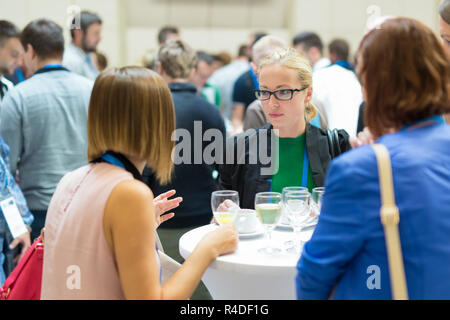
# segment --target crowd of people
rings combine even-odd
[[[255,194],[268,191],[281,192],[287,186],[326,187],[322,211],[312,239],[306,243],[298,263],[297,290],[298,299],[328,299],[333,292],[336,299],[391,299],[384,231],[378,215],[381,206],[376,157],[369,145],[378,142],[388,147],[392,162],[395,194],[401,217],[400,232],[409,294],[412,299],[450,299],[448,284],[450,257],[446,235],[450,233],[447,221],[450,203],[450,111],[450,0],[446,0],[440,8],[441,42],[428,27],[414,19],[389,17],[365,33],[354,60],[347,40],[334,38],[326,48],[318,33],[300,32],[290,42],[262,31],[250,35],[248,44],[242,44],[234,58],[227,51],[214,54],[192,48],[175,25],[160,29],[157,54],[147,58],[143,67],[108,68],[107,56],[97,51],[102,31],[102,18],[86,10],[80,14],[78,27],[71,30],[71,42],[66,47],[62,27],[49,19],[32,20],[22,31],[9,21],[0,21],[0,201],[13,199],[28,232],[13,239],[6,218],[0,214],[0,286],[43,229],[45,246],[41,299],[211,299],[200,278],[218,256],[236,251],[239,236],[234,226],[222,226],[205,237],[186,261],[179,254],[178,241],[188,230],[211,223],[211,193],[220,189],[239,191],[240,208],[254,209]],[[167,282],[160,281],[162,267],[158,254],[159,237],[166,254],[183,264]],[[369,265],[380,265],[383,276],[382,290],[368,290],[365,279]],[[76,291],[66,287],[67,266],[75,264],[83,270],[82,286]]]

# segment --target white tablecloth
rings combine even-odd
[[[280,254],[268,255],[258,253],[258,249],[265,245],[265,239],[263,235],[251,238],[240,238],[237,250],[232,254],[222,256],[215,260],[206,271],[202,280],[215,300],[296,300],[295,281],[296,267],[300,254],[296,255],[289,253],[284,250],[284,242],[293,239],[294,233],[288,229],[276,228],[272,234],[273,243],[283,250]],[[186,259],[192,252],[202,237],[218,227],[214,225],[209,225],[192,230],[180,238],[179,246],[181,256]],[[309,228],[302,233],[302,240],[307,241],[312,236],[313,228]]]

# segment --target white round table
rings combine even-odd
[[[240,235],[238,247],[234,253],[217,258],[206,271],[202,279],[212,296],[216,300],[296,300],[295,278],[297,273],[296,265],[301,254],[291,254],[284,250],[284,242],[294,239],[294,234],[290,228],[277,228],[272,232],[272,242],[282,249],[281,254],[267,255],[257,252],[267,243],[263,235],[248,238]],[[179,243],[179,248],[181,256],[186,259],[192,252],[200,240],[208,233],[216,229],[217,225],[208,225],[190,231],[181,237]],[[302,233],[302,240],[306,241],[311,238],[314,228],[307,228]]]

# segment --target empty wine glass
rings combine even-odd
[[[271,255],[272,254],[280,253],[281,249],[273,246],[272,239],[272,232],[279,220],[281,215],[282,198],[282,194],[273,192],[267,192],[263,193],[258,193],[255,198],[255,208],[257,213],[260,220],[264,226],[267,241],[266,242],[266,246],[258,250],[258,252]]]
[[[286,193],[285,198],[285,204],[288,212],[288,216],[290,220],[294,230],[295,239],[294,244],[286,250],[291,253],[298,254],[302,248],[303,244],[301,237],[302,228],[309,218],[310,214],[310,194],[303,192],[294,191]]]
[[[211,204],[214,217],[217,223],[220,225],[230,224],[234,222],[236,216],[239,209],[239,195],[237,191],[229,190],[224,190],[222,191],[217,191],[212,193],[211,200]]]
[[[309,193],[309,192],[308,188],[304,187],[286,187],[282,189],[283,202],[282,209],[282,213],[280,221],[280,224],[285,225],[290,225],[290,220],[289,222],[288,213],[285,204],[285,195],[287,192],[296,191],[302,191]]]

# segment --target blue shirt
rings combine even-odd
[[[9,171],[9,148],[5,143],[0,136],[0,202],[8,198],[13,197],[26,225],[31,225],[34,218],[29,210],[25,199],[20,189]],[[0,285],[2,285],[5,279],[5,274],[3,269],[3,265],[5,257],[2,251],[4,245],[8,244],[4,242],[8,239],[9,231],[2,212],[0,215]]]
[[[62,70],[49,71],[44,73],[37,73],[11,90],[3,101],[0,111],[0,134],[11,149],[10,155],[11,163],[10,167],[13,174],[18,170],[22,189],[31,210],[47,210],[49,203],[58,183],[65,174],[87,164],[87,128],[88,108],[93,82],[74,73]]]
[[[380,219],[380,208],[381,204],[378,172],[375,154],[371,146],[365,146],[339,156],[330,167],[326,182],[326,192],[318,225],[310,241],[305,244],[302,255],[298,263],[297,288],[297,298],[302,299],[328,299],[333,289],[337,284],[334,299],[392,299],[384,232]],[[450,299],[450,126],[443,124],[436,124],[429,126],[400,132],[384,136],[377,142],[386,146],[390,152],[393,170],[395,199],[400,212],[400,222],[399,227],[409,298],[414,300],[427,299]]]

